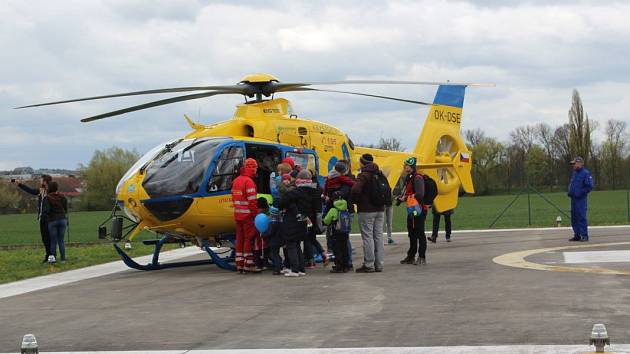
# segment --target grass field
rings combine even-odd
[[[453,223],[454,229],[486,229],[505,207],[514,199],[514,195],[502,195],[500,196],[466,197],[461,198],[457,209],[453,217]],[[597,191],[592,193],[589,198],[589,221],[590,225],[628,224],[627,197],[625,191]],[[21,215],[0,215],[0,245],[29,244],[41,244],[37,222],[33,214]],[[96,230],[98,225],[107,218],[110,212],[76,212],[70,214],[70,242],[98,242]],[[556,217],[560,215],[565,226],[570,225],[570,220],[536,194],[530,194],[532,221],[532,227],[548,227],[555,226]],[[528,227],[528,219],[527,194],[520,197],[494,226],[496,228],[521,228]],[[570,216],[570,201],[564,193],[548,193],[543,195],[563,210],[566,214]],[[406,211],[403,205],[395,209],[394,227],[396,231],[403,231],[406,227]],[[431,215],[427,221],[427,231],[430,227]],[[147,233],[144,237],[151,238],[151,234]]]
[[[42,248],[29,248],[15,249],[7,251],[0,251],[0,284],[52,273],[53,272],[60,272],[113,261],[120,259],[114,249],[110,244],[101,244],[77,247],[67,247],[66,252],[67,262],[63,264],[58,263],[52,267],[45,263],[41,263],[43,259],[44,253]],[[127,252],[133,257],[150,254],[153,250],[153,246],[147,246],[140,244],[136,244],[133,249]],[[163,246],[165,250],[177,247],[176,245],[171,244]]]

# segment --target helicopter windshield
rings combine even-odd
[[[143,183],[143,186],[148,195],[153,198],[178,195],[196,193],[203,179],[203,176],[217,149],[227,139],[219,139],[212,138],[208,139],[195,139],[181,140],[172,145],[168,145],[154,157],[152,161],[146,166],[146,176]]]
[[[146,153],[137,161],[132,166],[119,181],[116,187],[116,194],[118,194],[124,183],[131,177],[139,171],[142,167],[146,165],[156,157],[156,155],[169,146],[177,142],[181,141],[181,139],[170,142],[161,144],[153,148]]]

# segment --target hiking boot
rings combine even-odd
[[[367,267],[364,265],[363,264],[360,268],[356,269],[355,273],[373,273],[375,272],[374,268],[368,267]]]
[[[388,245],[394,245],[397,243],[391,238],[389,238],[387,242]]]
[[[585,236],[581,237],[580,241],[583,242],[588,242],[589,240],[589,238],[587,237],[583,237]]]
[[[577,242],[581,241],[581,238],[578,236],[574,236],[574,237],[568,240],[568,241],[573,242]]]
[[[414,262],[414,258],[412,257],[406,256],[408,257],[405,257],[402,261],[401,259],[400,264],[413,264]]]
[[[383,268],[375,268],[375,272],[383,272]]]
[[[426,265],[426,258],[422,257],[418,257],[417,262],[416,260],[417,264],[423,265]]]
[[[437,239],[437,236],[433,235],[429,237],[427,237],[427,240],[433,243],[436,243]]]

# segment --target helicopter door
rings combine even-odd
[[[277,166],[281,161],[282,152],[276,145],[264,144],[246,143],[246,158],[252,158],[257,161],[258,167],[257,176],[254,181],[256,184],[258,194],[271,194],[270,179],[271,173],[275,171]]]
[[[224,148],[215,164],[213,166],[211,175],[207,185],[207,192],[209,193],[230,192],[233,180],[238,176],[240,168],[243,164],[244,156],[244,149],[242,145],[230,145]]]

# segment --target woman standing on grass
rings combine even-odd
[[[48,221],[48,228],[51,242],[50,255],[48,259],[49,263],[56,263],[56,253],[57,245],[59,245],[60,259],[61,263],[65,263],[65,252],[64,237],[68,222],[67,217],[68,207],[67,200],[64,195],[58,192],[58,183],[53,181],[48,184],[47,195],[44,197],[42,205],[42,215],[45,215]]]

